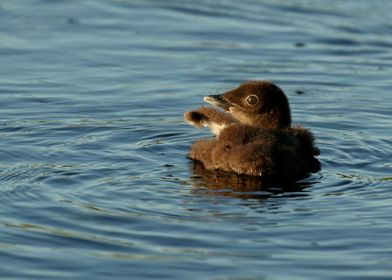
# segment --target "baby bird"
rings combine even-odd
[[[198,128],[209,127],[215,137],[211,139],[202,139],[193,144],[188,158],[201,162],[206,169],[213,170],[220,170],[253,176],[261,176],[267,178],[275,178],[285,180],[298,180],[313,172],[320,171],[320,162],[314,157],[320,153],[314,145],[314,137],[310,131],[301,127],[292,127],[289,103],[285,95],[281,89],[269,81],[246,81],[237,88],[220,95],[205,96],[203,100],[224,111],[208,107],[203,107],[183,114],[186,122]]]

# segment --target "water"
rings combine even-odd
[[[4,279],[232,279],[392,279],[392,191],[391,137],[392,111],[392,1],[313,1],[309,0],[271,1],[157,1],[96,1],[0,0],[0,275]],[[322,171],[297,184],[279,186],[267,184],[257,190],[255,180],[241,180],[231,175],[205,171],[187,159],[186,154],[193,140],[209,136],[209,131],[193,129],[182,122],[182,113],[203,104],[202,96],[227,90],[249,79],[266,79],[274,81],[286,92],[291,104],[294,122],[313,129],[321,154]]]

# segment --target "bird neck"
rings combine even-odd
[[[254,124],[268,128],[276,129],[287,128],[291,126],[291,117],[289,113],[288,114],[280,111],[268,111],[270,112],[266,112],[259,114],[255,115],[252,121],[252,124]]]

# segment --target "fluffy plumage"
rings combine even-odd
[[[185,121],[198,128],[209,127],[216,137],[212,139],[202,139],[193,144],[190,152],[189,157],[202,163],[206,169],[215,169],[242,174],[289,180],[295,180],[303,177],[309,173],[320,171],[320,162],[314,157],[320,153],[314,145],[314,138],[310,131],[301,127],[292,127],[290,111],[288,100],[282,90],[271,82],[265,81],[248,81],[236,88],[221,95],[206,96],[204,100],[209,103],[224,110],[225,112],[210,107],[202,107],[184,114]]]

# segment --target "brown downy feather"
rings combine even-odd
[[[217,169],[225,171],[254,176],[274,177],[286,180],[297,180],[311,172],[316,172],[321,169],[319,161],[313,156],[320,154],[319,149],[314,146],[314,137],[309,130],[299,126],[291,128],[291,120],[289,104],[282,90],[270,82],[262,81],[249,81],[235,89],[220,95],[205,97],[205,101],[224,110],[225,112],[211,108],[205,107],[185,113],[184,117],[187,122],[196,127],[209,127],[216,136],[216,139],[200,140],[193,144],[189,157],[202,163],[206,169]]]

